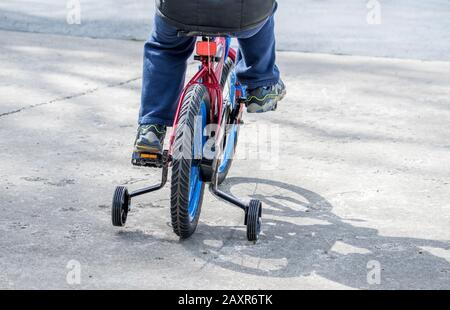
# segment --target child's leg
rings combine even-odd
[[[187,60],[193,52],[195,45],[195,38],[187,37],[178,37],[176,29],[167,23],[159,16],[155,15],[154,25],[152,33],[144,48],[144,59],[141,104],[139,119],[139,124],[154,124],[172,126],[178,99],[183,87],[187,65]]]
[[[275,52],[274,16],[272,15],[263,26],[257,29],[237,34],[240,47],[238,55],[238,63],[236,69],[237,78],[242,84],[247,86],[249,89],[253,89],[264,86],[273,86],[280,80],[280,73],[278,68],[275,63]]]

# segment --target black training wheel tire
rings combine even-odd
[[[262,205],[261,201],[254,199],[250,201],[246,214],[247,236],[248,241],[252,241],[256,242],[258,239],[259,235],[261,231],[261,226],[262,222],[261,218],[262,214]]]
[[[118,186],[115,190],[113,198],[112,207],[112,222],[113,226],[123,227],[126,222],[130,204],[130,198],[127,187],[122,186]]]

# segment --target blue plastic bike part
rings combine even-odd
[[[229,159],[230,160],[234,153],[235,144],[235,140],[237,136],[237,126],[239,125],[233,124],[231,127],[230,132],[227,136],[227,141],[223,156],[223,159],[218,169],[219,174],[220,173],[224,172],[228,164]]]
[[[241,98],[237,98],[240,99],[245,99],[247,96],[247,86],[239,84],[237,85],[236,86],[236,90],[242,91],[241,92]]]
[[[224,59],[226,60],[228,58],[229,52],[231,45],[231,37],[226,37],[225,53],[225,55]]]
[[[203,101],[201,104],[200,116],[201,118],[201,128],[196,127],[194,135],[193,159],[192,160],[190,175],[189,202],[188,211],[191,222],[195,217],[198,210],[199,200],[200,202],[201,196],[202,182],[200,173],[199,162],[196,160],[201,158],[198,157],[198,151],[203,151],[203,147],[206,141],[206,138],[204,134],[204,130],[206,126],[207,112],[206,103]],[[201,142],[202,146],[198,145],[198,130],[200,130],[201,138]]]
[[[227,126],[226,141],[226,145],[224,150],[223,159],[218,169],[218,172],[221,173],[225,171],[227,167],[229,160],[233,156],[234,152],[235,144],[235,140],[237,137],[237,131],[238,129],[236,124],[226,124]],[[231,74],[230,83],[229,87],[230,87],[229,97],[230,111],[232,111],[236,104],[236,89],[237,80],[236,75],[233,71]],[[226,101],[223,102],[226,104]]]

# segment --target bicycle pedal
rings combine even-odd
[[[132,158],[132,164],[135,166],[144,167],[161,168],[165,165],[164,160],[163,154],[159,153],[148,153],[134,152]]]

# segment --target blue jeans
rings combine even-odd
[[[194,51],[196,38],[190,37],[178,37],[176,28],[167,23],[160,16],[155,15],[153,30],[149,40],[145,43],[144,50],[143,79],[142,85],[141,106],[139,116],[139,125],[154,124],[172,126],[176,111],[178,101],[184,85],[188,59]],[[275,48],[274,19],[272,15],[264,24],[255,29],[232,35],[238,38],[239,48],[237,57],[236,74],[239,82],[251,89],[263,86],[271,86],[277,84],[280,76],[279,70],[275,63]]]

